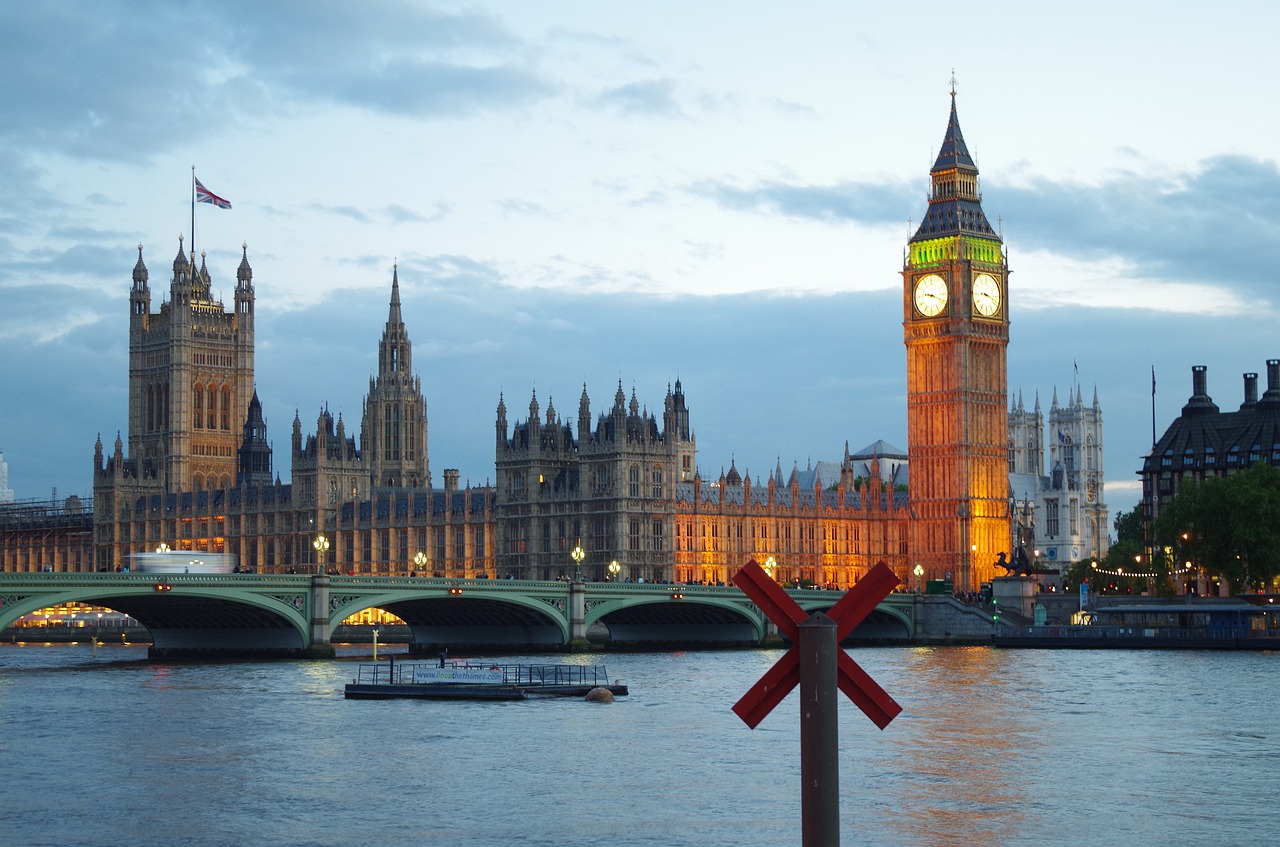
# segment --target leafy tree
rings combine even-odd
[[[1117,512],[1114,521],[1118,541],[1110,545],[1106,555],[1096,560],[1091,558],[1075,562],[1069,565],[1064,575],[1067,589],[1087,581],[1094,593],[1139,594],[1148,589],[1148,578],[1127,576],[1126,572],[1147,572],[1148,568],[1136,558],[1142,556],[1144,544],[1144,523],[1142,506],[1140,502],[1128,511]]]
[[[1157,519],[1154,533],[1157,546],[1167,567],[1177,561],[1190,561],[1203,569],[1207,575],[1217,575],[1243,590],[1271,587],[1280,571],[1280,469],[1260,463],[1248,469],[1226,477],[1210,477],[1201,482],[1187,481],[1180,486],[1178,493]]]
[[[1131,541],[1141,546],[1144,541],[1144,518],[1142,504],[1138,503],[1131,510],[1118,512],[1115,517],[1114,522],[1118,542]]]

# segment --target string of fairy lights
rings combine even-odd
[[[1189,562],[1184,567],[1160,573],[1154,572],[1144,572],[1136,570],[1127,570],[1122,567],[1111,570],[1099,567],[1098,562],[1092,562],[1091,567],[1097,573],[1120,577],[1137,578],[1153,578],[1166,575],[1177,576],[1196,570]]]

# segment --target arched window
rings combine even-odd
[[[220,428],[224,431],[231,431],[230,421],[231,391],[229,386],[225,385],[222,387],[220,409]]]
[[[393,459],[398,460],[401,458],[401,415],[399,406],[392,407],[393,422],[391,452]]]
[[[207,394],[208,402],[206,412],[207,428],[212,430],[216,428],[217,390],[214,386],[209,386]]]
[[[629,468],[629,497],[640,497],[640,470],[639,466],[634,465]]]
[[[204,388],[201,384],[196,384],[193,393],[193,419],[194,427],[198,429],[202,429],[204,424],[203,408]]]

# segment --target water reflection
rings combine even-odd
[[[1038,754],[1035,721],[1027,712],[1028,694],[1024,680],[991,650],[980,648],[911,649],[904,657],[917,691],[928,695],[912,703],[912,709],[896,722],[896,768],[912,773],[914,778],[895,781],[893,825],[905,843],[928,845],[954,845],[956,834],[963,831],[973,843],[999,843],[1022,828],[1026,797],[1012,775]]]

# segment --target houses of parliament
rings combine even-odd
[[[210,270],[181,240],[158,309],[141,245],[129,294],[128,438],[93,447],[93,502],[40,511],[6,506],[0,518],[0,570],[124,570],[133,554],[163,549],[234,554],[243,570],[527,579],[573,578],[725,583],[750,558],[767,564],[779,582],[846,588],[882,561],[907,585],[945,579],[964,592],[996,577],[996,556],[1021,544],[1058,543],[1034,523],[1054,485],[1084,491],[1087,483],[1075,467],[1045,476],[1043,417],[1009,401],[1006,364],[1009,335],[1009,271],[1003,244],[982,210],[977,170],[960,131],[953,92],[946,134],[933,168],[928,208],[906,251],[901,271],[908,418],[906,454],[881,442],[815,468],[771,471],[764,482],[743,476],[733,463],[714,480],[700,475],[690,409],[681,380],[667,388],[658,418],[618,384],[609,399],[594,408],[585,384],[574,416],[531,397],[525,416],[498,395],[494,423],[495,484],[460,487],[456,469],[433,476],[429,461],[427,404],[401,308],[398,268],[391,272],[387,317],[356,433],[322,407],[315,420],[293,419],[287,484],[282,482],[255,390],[254,286],[247,246],[237,269],[232,309],[213,298]],[[1050,423],[1052,449],[1079,443],[1080,452],[1051,449],[1050,465],[1087,459],[1091,487],[1101,481],[1101,412],[1075,394]],[[1086,499],[1053,498],[1054,509],[1076,509],[1060,526],[1077,529],[1063,544],[1096,556],[1105,551],[1107,511],[1097,487]],[[576,564],[570,553],[579,545],[586,555]],[[1010,487],[1015,471],[1025,490]]]

